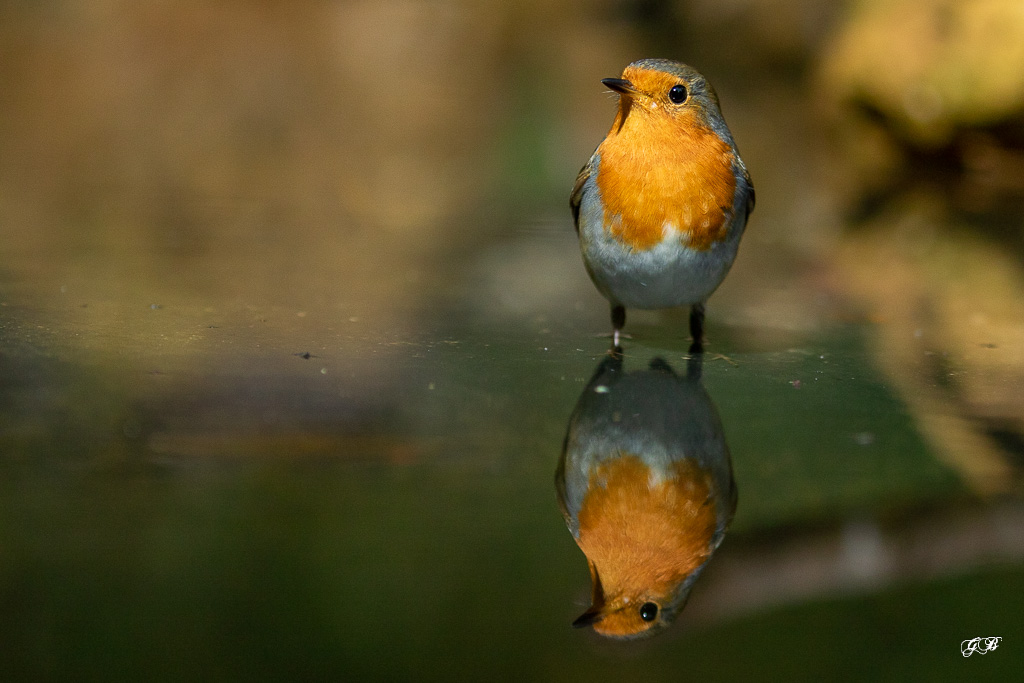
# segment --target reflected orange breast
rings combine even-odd
[[[639,250],[649,249],[662,242],[667,233],[666,223],[672,223],[679,231],[683,244],[697,250],[705,250],[726,237],[736,188],[732,149],[690,111],[675,117],[661,110],[650,110],[632,106],[623,124],[621,109],[609,134],[598,148],[600,158],[596,181],[605,208],[605,228],[624,244]]]
[[[606,461],[591,471],[588,489],[579,514],[579,546],[601,574],[606,590],[631,586],[645,588],[655,594],[668,595],[680,580],[702,564],[707,559],[716,521],[714,503],[710,500],[711,482],[710,473],[687,460],[675,463],[665,478],[652,477],[652,470],[636,455],[626,454]]]

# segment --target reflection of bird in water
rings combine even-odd
[[[621,349],[616,349],[598,368],[580,398],[570,422],[555,482],[565,521],[588,561],[593,585],[592,606],[573,623],[578,627],[592,625],[596,632],[609,637],[630,638],[651,634],[670,624],[683,608],[695,580],[722,540],[735,511],[736,495],[729,455],[718,415],[700,380],[701,355],[691,358],[686,375],[680,378],[664,360],[654,358],[648,370],[624,373]]]

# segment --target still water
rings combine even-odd
[[[1024,512],[1020,484],[1024,435],[1024,275],[1019,196],[979,199],[954,177],[933,176],[881,193],[859,186],[854,165],[814,115],[804,64],[768,68],[696,41],[689,59],[703,58],[758,189],[758,205],[732,274],[709,302],[705,358],[689,357],[685,312],[631,314],[621,355],[609,355],[607,306],[583,271],[566,201],[572,180],[611,120],[614,106],[598,84],[636,56],[667,44],[644,20],[611,14],[584,21],[557,11],[479,16],[455,2],[441,14],[410,2],[390,11],[356,3],[308,10],[167,7],[123,15],[56,2],[45,9],[5,9],[0,192],[0,667],[4,680],[514,680],[1001,679],[1024,666]],[[586,560],[636,538],[687,557],[658,599],[632,585],[633,605],[678,606],[650,639],[618,643],[572,623],[615,592],[609,578],[596,594]],[[666,483],[701,523],[680,531],[653,512],[620,510],[629,532],[606,531],[602,547],[576,545],[593,464],[609,491],[673,444],[695,454]],[[963,658],[963,639],[1002,637],[998,650]],[[558,49],[573,57],[552,68],[535,56]],[[619,459],[582,458],[609,442]],[[598,56],[586,50],[596,35],[608,46]],[[403,78],[413,60],[425,78]]]

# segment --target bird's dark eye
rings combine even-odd
[[[675,104],[681,104],[686,101],[688,94],[686,87],[682,85],[674,85],[669,91],[668,96],[671,102]]]
[[[649,622],[653,621],[657,618],[658,610],[658,605],[652,602],[645,602],[640,609],[640,615],[644,622]]]

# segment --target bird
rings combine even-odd
[[[591,606],[572,623],[579,628],[590,626],[597,634],[614,639],[634,639],[653,635],[669,626],[682,610],[697,579],[721,543],[735,513],[737,497],[729,453],[718,414],[700,379],[703,354],[691,354],[685,375],[679,376],[663,358],[652,359],[648,369],[625,372],[621,347],[601,361],[571,415],[555,478],[557,497],[567,527],[587,559],[591,577]]]
[[[724,280],[736,257],[741,238],[756,201],[750,175],[721,112],[718,97],[708,80],[690,65],[666,59],[640,59],[629,64],[619,77],[600,81],[618,96],[618,108],[611,129],[576,178],[569,201],[585,267],[594,284],[611,305],[612,348],[618,347],[628,308],[649,310],[690,306],[691,352],[702,352],[705,302]]]

